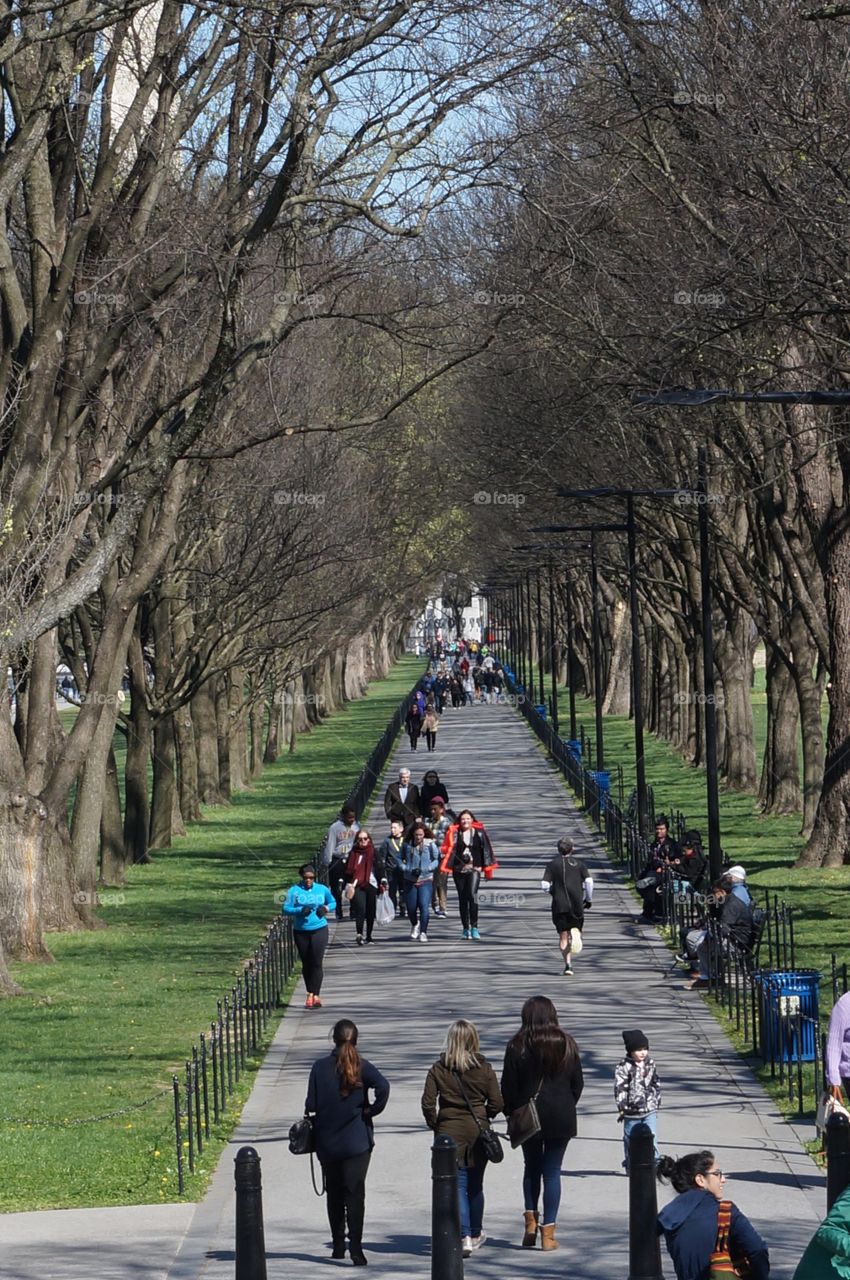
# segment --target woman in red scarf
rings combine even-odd
[[[366,931],[365,943],[370,946],[374,941],[372,935],[376,915],[377,881],[374,871],[375,863],[375,850],[370,833],[361,827],[358,833],[345,866],[345,877],[347,884],[353,885],[352,909],[355,921],[357,946],[364,945],[363,929],[365,921]]]

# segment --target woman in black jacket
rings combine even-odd
[[[385,1109],[390,1090],[388,1082],[372,1064],[361,1058],[357,1050],[358,1029],[353,1022],[342,1018],[333,1028],[333,1052],[314,1062],[310,1075],[305,1111],[313,1116],[316,1153],[322,1166],[327,1188],[327,1209],[333,1244],[332,1258],[344,1259],[347,1220],[350,1258],[354,1266],[366,1266],[367,1261],[362,1249],[362,1235],[365,1209],[365,1181],[374,1142],[372,1119]],[[368,1091],[374,1091],[374,1101],[369,1102]]]
[[[573,1038],[560,1027],[553,1002],[542,995],[528,998],[522,1009],[520,1029],[507,1046],[501,1085],[506,1115],[535,1098],[541,1129],[522,1144],[525,1167],[523,1182],[525,1210],[525,1231],[522,1242],[525,1247],[535,1247],[539,1221],[538,1208],[542,1181],[543,1193],[543,1220],[540,1224],[541,1246],[545,1251],[559,1248],[554,1236],[561,1191],[561,1166],[568,1142],[577,1132],[576,1106],[583,1089],[583,1075],[577,1046]]]

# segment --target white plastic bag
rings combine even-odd
[[[836,1113],[842,1115],[850,1121],[850,1113],[839,1100],[834,1098],[830,1092],[824,1091],[821,1095],[817,1107],[815,1124],[818,1132],[823,1132],[830,1117]]]
[[[395,912],[388,893],[384,891],[378,895],[376,906],[376,920],[379,925],[387,924],[393,921],[395,917]]]

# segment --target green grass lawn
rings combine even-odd
[[[313,853],[396,706],[422,671],[422,660],[408,655],[366,695],[299,740],[297,750],[266,769],[251,791],[235,795],[232,806],[209,810],[171,850],[156,852],[152,865],[132,868],[125,889],[104,891],[103,930],[49,937],[56,964],[12,968],[26,994],[3,1002],[0,1042],[2,1177],[0,1181],[0,1208],[4,1211],[86,1205],[116,1205],[177,1199],[170,1084],[197,1035],[205,1028],[278,908],[280,890],[292,883],[295,867]],[[250,1074],[234,1100],[230,1122],[205,1149],[195,1176],[187,1181],[187,1197],[199,1197],[250,1085]],[[110,1120],[81,1124],[76,1121],[129,1106],[159,1093],[154,1104]]]

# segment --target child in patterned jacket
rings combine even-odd
[[[626,1053],[615,1069],[614,1090],[619,1122],[623,1122],[624,1128],[623,1134],[625,1153],[623,1167],[628,1173],[629,1165],[629,1136],[637,1124],[645,1123],[653,1133],[656,1162],[660,1157],[657,1145],[657,1113],[660,1106],[661,1092],[657,1069],[653,1060],[649,1055],[649,1044],[647,1038],[640,1029],[622,1031]]]

